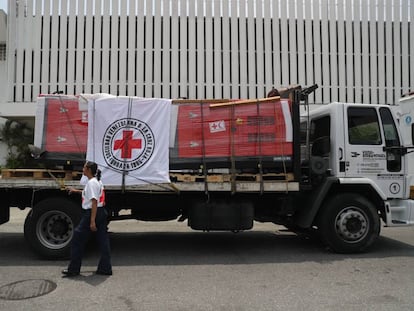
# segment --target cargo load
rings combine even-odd
[[[88,131],[87,109],[81,109],[79,98],[76,96],[46,95],[38,97],[35,121],[35,131],[34,144],[37,149],[37,153],[34,158],[42,157],[41,159],[59,165],[70,161],[77,162],[85,159],[87,145]]]
[[[172,100],[171,118],[170,122],[169,165],[171,170],[194,170],[202,168],[213,169],[234,169],[244,171],[254,171],[260,168],[270,172],[285,172],[291,170],[293,154],[293,134],[291,101],[273,97],[268,99],[239,101],[195,100]],[[111,100],[114,96],[103,94],[74,96],[64,95],[46,95],[38,98],[35,134],[35,145],[42,160],[57,165],[64,165],[70,163],[74,165],[82,165],[86,157],[88,133],[88,101],[95,101],[99,105],[99,100],[103,98]]]

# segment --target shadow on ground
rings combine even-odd
[[[115,264],[120,266],[139,265],[192,265],[227,264],[231,265],[242,264],[309,262],[327,263],[352,258],[381,258],[414,256],[414,246],[399,241],[391,238],[381,236],[377,242],[367,253],[359,254],[335,254],[326,249],[317,239],[304,235],[299,235],[286,231],[250,231],[237,233],[221,232],[195,232],[162,232],[110,233],[113,260]],[[29,248],[22,233],[0,233],[0,266],[37,265],[50,265],[52,261],[38,258]],[[85,263],[89,260],[94,263],[98,255],[98,250],[92,238],[85,256]],[[62,265],[62,261],[58,261],[58,265]]]

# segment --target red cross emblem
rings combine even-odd
[[[155,148],[155,137],[151,129],[146,123],[136,119],[129,118],[125,118],[114,121],[106,130],[102,142],[103,142],[102,149],[104,158],[109,167],[110,167],[117,171],[133,171],[138,169],[147,163],[151,158]]]
[[[115,140],[114,147],[114,151],[121,149],[122,150],[121,154],[121,158],[128,159],[132,158],[132,150],[135,149],[141,149],[142,147],[142,140],[140,139],[133,139],[133,131],[131,130],[124,130],[122,139]]]

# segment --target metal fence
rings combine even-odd
[[[323,103],[338,101],[393,104],[412,87],[414,80],[414,31],[412,24],[414,17],[414,5],[407,0],[112,0],[15,0],[9,1],[7,67],[9,79],[8,102],[33,102],[38,94],[59,91],[69,94],[104,92],[119,95],[173,98],[251,98],[264,97],[273,86],[296,84],[306,85],[317,84],[321,87],[311,96],[311,102]]]

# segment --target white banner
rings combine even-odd
[[[117,97],[92,100],[88,101],[88,135],[87,160],[93,161],[97,163],[102,172],[102,180],[105,185],[132,185],[148,183],[169,183],[169,150],[170,118],[171,100],[163,99],[150,99],[131,97]]]

